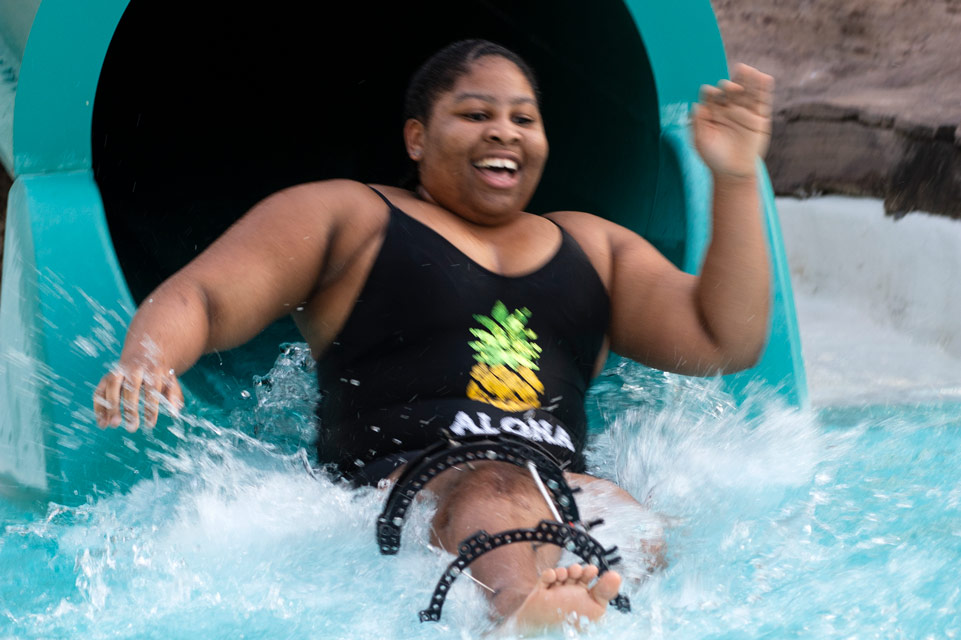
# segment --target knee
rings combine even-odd
[[[485,462],[469,472],[464,482],[483,492],[491,496],[510,497],[535,493],[536,489],[528,471],[512,464],[503,462]]]
[[[484,462],[460,471],[461,476],[449,492],[449,499],[492,502],[519,502],[525,504],[530,501],[531,497],[539,495],[528,471],[509,463],[499,462]]]
[[[542,519],[550,517],[550,511],[534,484],[527,471],[510,464],[497,462],[478,465],[473,469],[460,471],[464,475],[450,486],[444,494],[438,496],[438,508],[434,525],[460,533],[467,531],[471,533],[482,528],[492,532],[510,528],[533,526]]]

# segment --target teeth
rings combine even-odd
[[[503,158],[485,158],[475,163],[474,166],[481,168],[504,169],[511,171],[518,171],[518,165],[514,160]]]

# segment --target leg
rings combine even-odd
[[[477,559],[470,567],[473,577],[493,590],[492,605],[499,616],[515,623],[522,629],[537,629],[560,625],[570,616],[597,619],[605,613],[609,601],[617,594],[621,580],[619,574],[610,570],[594,583],[598,567],[575,565],[555,569],[562,550],[552,545],[543,545],[511,544],[492,551]],[[507,463],[487,462],[474,465],[474,469],[448,470],[427,486],[438,497],[438,510],[435,516],[433,543],[447,550],[454,550],[460,541],[483,529],[491,533],[522,527],[534,527],[540,520],[553,518],[550,510],[527,471]]]

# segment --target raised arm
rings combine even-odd
[[[692,114],[695,145],[712,173],[714,186],[712,238],[699,277],[681,272],[640,236],[613,223],[581,214],[567,213],[553,214],[585,247],[610,289],[612,310],[611,349],[655,368],[693,375],[711,375],[739,370],[753,365],[763,350],[768,328],[770,268],[756,176],[756,161],[768,148],[772,78],[743,64],[736,69],[734,82],[724,81],[717,87],[702,87],[701,102]]]
[[[192,366],[203,353],[231,348],[246,342],[273,321],[307,302],[322,276],[331,243],[362,186],[344,180],[298,186],[279,192],[258,204],[194,260],[163,283],[142,302],[129,327],[119,363],[99,382],[93,402],[99,426],[120,426],[122,403],[124,427],[133,432],[139,425],[138,400],[143,392],[145,424],[155,425],[161,397],[179,408],[184,398],[175,377]]]
[[[668,370],[701,375],[735,371],[754,365],[761,354],[767,333],[770,299],[770,268],[756,174],[757,159],[766,152],[770,134],[772,78],[752,68],[740,64],[735,70],[733,81],[723,81],[716,87],[702,86],[701,101],[691,115],[695,146],[713,175],[713,215],[712,236],[699,278],[676,270],[643,241],[620,233],[612,241],[614,259],[612,347],[616,350]]]

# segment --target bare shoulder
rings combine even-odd
[[[657,254],[656,249],[636,233],[618,224],[596,215],[578,211],[557,211],[545,215],[559,225],[573,237],[589,257],[605,284],[610,287],[618,260],[622,259],[626,252],[645,254]]]
[[[384,231],[388,217],[388,207],[372,188],[360,182],[342,179],[336,179],[295,185],[274,193],[254,207],[248,215],[258,221],[253,227],[270,236],[277,236],[283,239],[314,239],[318,244],[318,249],[349,254]]]
[[[243,255],[249,264],[258,259],[262,270],[273,264],[279,272],[289,275],[288,268],[294,265],[311,265],[305,272],[317,273],[326,272],[329,266],[349,262],[351,256],[383,233],[388,218],[386,206],[373,190],[361,183],[348,180],[330,180],[295,185],[276,192],[257,204],[191,264],[191,271],[217,269]]]
[[[300,184],[286,188],[271,195],[258,205],[255,209],[266,208],[275,213],[288,213],[295,216],[305,214],[330,219],[363,217],[366,213],[384,209],[384,203],[370,187],[357,181],[342,179],[334,179]]]
[[[634,231],[619,224],[593,214],[576,211],[559,211],[545,215],[560,225],[582,244],[600,244],[606,247],[608,251],[615,253],[628,250],[636,252],[658,254],[657,250],[644,238]]]

